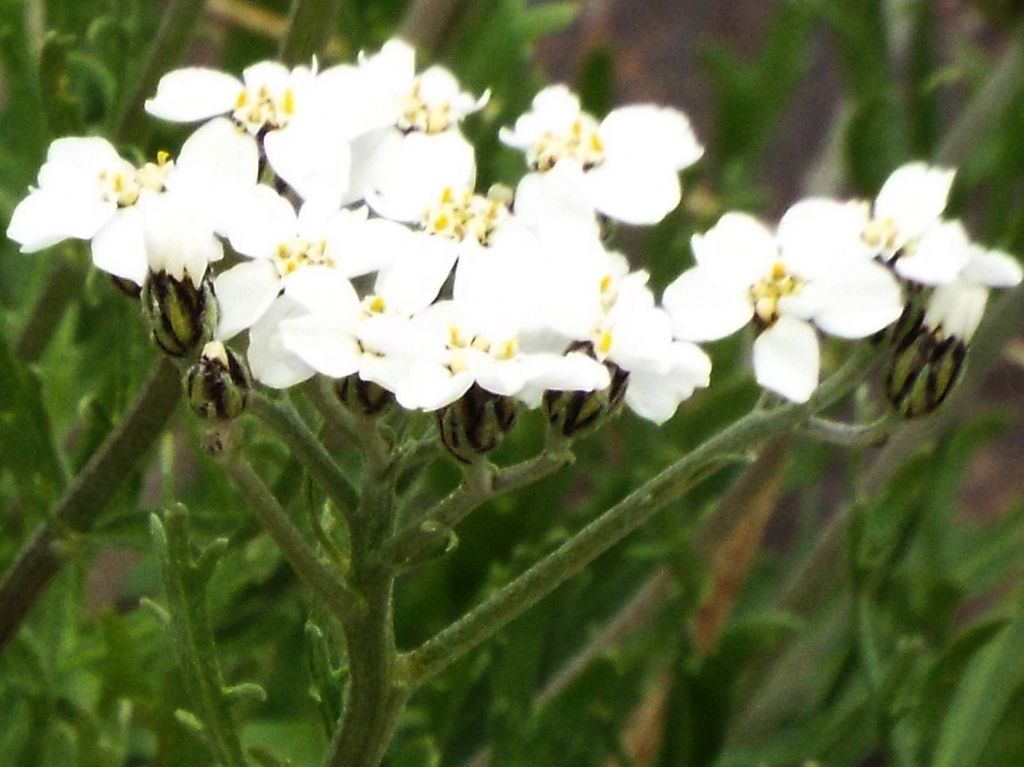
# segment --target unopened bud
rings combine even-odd
[[[951,392],[958,380],[967,354],[967,345],[956,336],[942,336],[922,325],[917,332],[909,335],[895,348],[886,374],[885,387],[887,397],[899,414],[907,418],[915,418],[932,412],[941,405]]]
[[[489,452],[498,446],[515,423],[519,404],[512,398],[496,395],[474,384],[461,398],[438,411],[436,415],[439,434],[443,443],[451,455],[463,463],[472,463],[476,458]]]
[[[394,395],[387,389],[371,381],[363,380],[358,375],[354,374],[337,381],[335,385],[338,396],[341,402],[352,411],[363,415],[370,416],[379,414],[394,402]]]
[[[200,343],[212,337],[218,318],[218,308],[211,281],[205,278],[198,287],[186,276],[184,280],[177,280],[165,272],[156,273],[151,271],[148,275],[141,291],[142,311],[154,342],[169,355],[178,357],[185,356]]]
[[[227,348],[218,340],[205,344],[201,357],[186,373],[185,382],[189,405],[196,414],[207,420],[230,420],[241,414],[245,409],[252,384],[251,376],[246,365],[234,351]]]
[[[628,372],[608,360],[603,363],[610,373],[611,382],[606,388],[592,391],[562,391],[550,390],[545,392],[543,398],[543,408],[551,428],[565,437],[573,437],[589,430],[595,429],[620,411],[628,383]],[[594,356],[592,343],[581,342],[571,345],[567,352],[578,352]]]

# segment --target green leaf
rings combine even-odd
[[[943,724],[932,762],[932,767],[974,767],[979,761],[1014,694],[1024,683],[1024,665],[1020,661],[1024,654],[1024,614],[1020,614],[1007,626],[970,662],[957,688]]]

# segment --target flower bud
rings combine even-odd
[[[141,292],[142,311],[154,342],[169,355],[178,357],[185,356],[199,343],[212,337],[218,318],[218,308],[211,281],[204,278],[197,287],[187,275],[181,281],[164,272],[154,272],[150,271]]]
[[[207,420],[231,420],[244,411],[252,384],[251,376],[246,365],[236,353],[217,340],[205,345],[199,360],[186,372],[185,383],[189,405],[196,414]]]
[[[347,407],[354,412],[369,416],[378,415],[394,402],[394,395],[387,389],[371,381],[364,380],[354,374],[338,380],[335,385],[339,400]]]
[[[518,403],[513,398],[496,395],[474,384],[461,398],[438,411],[436,415],[438,429],[441,440],[451,455],[463,463],[472,463],[476,458],[489,452],[497,447],[515,423],[517,417]]]
[[[886,396],[900,415],[907,418],[918,417],[932,412],[941,405],[955,386],[967,354],[967,345],[955,336],[943,336],[922,325],[917,332],[909,335],[895,348],[886,374],[885,385]]]
[[[550,426],[564,437],[575,437],[581,433],[597,428],[620,410],[628,383],[628,372],[615,364],[607,360],[603,363],[609,371],[611,382],[605,389],[590,391],[569,391],[548,390],[543,395],[543,407]],[[591,342],[580,342],[569,346],[568,352],[579,352],[595,357]]]

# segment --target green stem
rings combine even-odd
[[[345,712],[327,752],[323,767],[377,767],[383,758],[401,713],[410,693],[395,645],[393,618],[394,572],[380,565],[379,548],[394,533],[396,468],[389,454],[368,450],[364,455],[363,486],[359,508],[351,522],[351,581],[366,601],[367,610],[344,621],[350,678]],[[369,419],[360,419],[368,432],[363,444],[379,439],[376,423]]]
[[[707,467],[738,452],[751,450],[772,435],[792,430],[848,392],[868,372],[878,353],[864,343],[840,371],[822,384],[806,405],[785,405],[770,411],[756,411],[714,436],[627,496],[556,549],[461,618],[407,656],[411,678],[418,684],[442,670],[457,658],[480,644],[653,516],[659,509],[691,487]]]
[[[352,415],[339,401],[334,386],[334,380],[319,376],[302,387],[303,390],[326,421],[327,425],[350,444],[355,445],[360,445],[360,433]]]
[[[862,424],[850,424],[832,421],[822,418],[811,418],[803,435],[812,439],[830,444],[850,448],[869,447],[882,445],[897,422],[891,412],[873,422]]]
[[[534,458],[513,466],[497,470],[485,464],[481,467],[483,473],[473,481],[466,481],[428,511],[420,518],[405,525],[384,545],[383,554],[385,561],[399,567],[406,567],[416,564],[418,556],[438,543],[439,539],[447,538],[455,526],[486,501],[537,481],[572,462],[573,456],[567,449],[545,452]]]
[[[168,510],[162,523],[154,514],[152,518],[152,528],[161,560],[164,587],[166,592],[175,647],[186,685],[201,717],[196,717],[193,722],[200,726],[202,735],[220,763],[228,767],[247,767],[230,709],[231,700],[225,689],[221,669],[217,658],[206,598],[206,587],[214,569],[216,543],[197,560],[193,559],[189,537],[187,514],[182,507]]]
[[[174,66],[188,52],[188,42],[206,7],[207,0],[169,0],[160,24],[140,74],[131,88],[125,92],[123,100],[110,125],[110,135],[116,141],[138,141],[144,134],[148,124],[143,111],[144,100],[153,93],[161,76]]]
[[[88,531],[159,435],[176,406],[181,394],[179,373],[168,359],[160,358],[143,387],[117,427],[113,430],[68,488],[51,515],[53,522],[41,525],[6,572],[0,585],[0,651],[5,647],[46,587],[64,564],[65,554],[58,545],[61,535],[57,527],[77,532]]]
[[[318,558],[315,552],[302,536],[266,485],[244,459],[237,456],[223,460],[222,465],[244,496],[251,510],[278,546],[300,579],[321,599],[339,620],[348,620],[366,609],[362,598]]]
[[[37,362],[48,345],[74,298],[80,294],[84,275],[84,260],[79,248],[68,247],[63,249],[22,329],[15,346],[15,353],[22,362],[29,364]]]
[[[305,63],[314,55],[322,51],[336,27],[342,4],[341,0],[293,0],[290,13],[288,30],[280,45],[279,56],[284,63],[291,65]]]
[[[282,401],[271,400],[261,393],[254,393],[250,400],[250,410],[286,444],[310,473],[322,486],[333,504],[348,518],[356,502],[356,495],[331,456],[293,407]]]

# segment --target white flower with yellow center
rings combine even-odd
[[[304,204],[297,215],[291,203],[269,187],[261,185],[253,188],[247,198],[237,205],[228,232],[232,248],[248,259],[218,276],[215,285],[220,307],[219,338],[227,339],[256,322],[269,308],[282,291],[287,292],[290,280],[300,271],[315,270],[319,275],[334,269],[343,279],[374,272],[389,262],[404,239],[402,226],[381,219],[367,220],[366,211],[337,210],[311,202]]]
[[[754,343],[754,365],[757,381],[763,386],[799,403],[807,400],[817,386],[819,374],[819,347],[815,326],[828,333],[845,338],[862,338],[877,332],[898,319],[903,309],[902,290],[887,269],[853,244],[848,250],[814,247],[814,238],[795,223],[810,217],[802,203],[782,220],[779,239],[754,217],[740,213],[728,213],[705,235],[694,235],[692,245],[697,265],[686,271],[667,288],[662,301],[672,317],[676,338],[694,341],[711,341],[727,336],[753,320],[760,331]]]
[[[503,315],[503,307],[498,306],[486,314],[457,301],[440,301],[414,316],[403,334],[390,339],[388,353],[403,361],[405,368],[395,391],[396,399],[406,408],[432,411],[454,402],[474,385],[499,396],[515,397],[530,391],[549,389],[590,391],[606,386],[609,381],[607,370],[593,359],[578,353],[524,352],[514,319]]]
[[[147,256],[147,221],[159,227],[158,210],[189,210],[191,237],[211,261],[220,257],[220,246],[212,236],[229,191],[255,182],[257,158],[226,154],[220,151],[221,133],[217,125],[194,133],[184,144],[177,164],[164,152],[155,161],[137,168],[123,159],[106,139],[95,137],[71,137],[54,140],[38,176],[38,186],[15,208],[6,234],[22,245],[22,252],[36,252],[69,238],[91,240],[93,261],[99,269],[141,285],[150,266]],[[160,204],[144,217],[141,206],[149,199],[172,192],[177,199],[172,207]],[[199,260],[191,259],[193,272],[200,268]],[[159,237],[150,236],[148,241],[158,246]],[[161,263],[166,261],[165,255],[156,256]],[[201,273],[191,275],[201,280]]]
[[[366,108],[381,120],[381,128],[362,135],[353,145],[352,187],[348,200],[365,199],[376,211],[392,219],[410,222],[418,221],[425,210],[435,202],[444,188],[473,188],[476,168],[473,146],[461,135],[459,124],[465,116],[480,109],[487,101],[488,93],[478,98],[461,90],[458,81],[447,69],[436,65],[417,75],[415,68],[415,51],[407,44],[398,39],[387,42],[378,53],[361,59],[359,69],[366,79],[365,84],[376,96]]]
[[[927,285],[946,284],[954,280],[970,258],[970,243],[962,226],[957,222],[944,221],[942,217],[955,175],[955,170],[929,166],[921,162],[913,162],[900,167],[890,175],[877,196],[863,227],[862,238],[866,246],[883,261],[892,264],[897,274],[904,279]]]
[[[523,151],[531,168],[538,172],[547,172],[558,166],[569,165],[581,174],[580,182],[594,208],[611,218],[632,224],[655,224],[679,204],[681,191],[678,173],[698,161],[703,153],[687,117],[676,109],[647,104],[617,108],[600,122],[582,110],[578,97],[562,84],[543,89],[535,96],[531,111],[519,117],[513,130],[503,129],[500,136],[505,144]]]
[[[971,255],[968,263],[953,282],[936,287],[929,298],[923,323],[928,330],[941,338],[954,337],[965,343],[969,342],[981,321],[991,288],[1006,288],[1018,286],[1024,277],[1020,263],[1008,254],[998,251],[988,251],[976,245],[971,247]]]
[[[315,66],[290,69],[277,62],[265,61],[246,68],[241,79],[213,69],[193,67],[171,71],[160,79],[155,97],[146,101],[146,111],[159,118],[176,122],[195,122],[220,117],[229,118],[238,128],[233,137],[236,152],[257,152],[260,145],[273,171],[304,199],[320,199],[337,207],[348,188],[350,160],[350,141],[362,124],[359,120],[339,119],[333,100],[333,83],[320,82]]]

